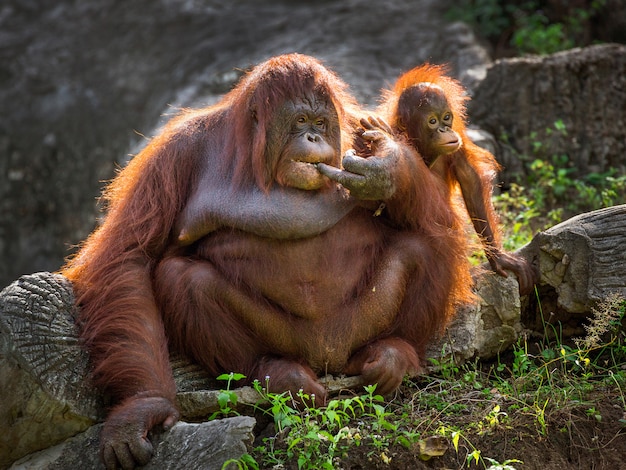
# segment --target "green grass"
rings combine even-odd
[[[555,155],[545,158],[537,157],[544,154],[542,141],[539,136],[530,137],[535,139],[533,144],[534,150],[532,155],[517,155],[521,162],[525,162],[527,178],[513,182],[508,190],[494,197],[494,205],[500,217],[503,230],[503,244],[505,249],[512,251],[529,242],[536,233],[559,223],[577,214],[623,203],[626,199],[626,175],[620,175],[614,168],[601,173],[593,172],[579,176],[576,168],[567,154]],[[567,134],[563,121],[557,120],[553,129],[547,129],[545,134],[558,133]]]

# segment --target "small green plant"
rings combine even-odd
[[[626,199],[626,175],[619,175],[615,169],[610,169],[602,173],[593,172],[583,175],[577,176],[576,169],[567,155],[544,156],[547,152],[543,141],[555,135],[567,136],[567,127],[562,120],[558,120],[539,137],[536,132],[530,135],[533,155],[519,155],[518,157],[527,167],[527,177],[519,179],[510,185],[509,189],[494,197],[494,205],[501,219],[501,225],[504,230],[504,249],[514,250],[529,242],[536,231],[543,230],[579,213],[598,209],[621,203]],[[501,137],[506,140],[506,136]]]
[[[238,399],[237,393],[231,390],[231,383],[244,379],[245,375],[231,372],[231,373],[219,375],[216,380],[227,381],[226,390],[220,390],[217,398],[218,404],[220,409],[212,414],[208,419],[211,420],[221,417],[231,416],[240,414],[234,409],[237,405]]]
[[[592,417],[598,421],[599,423],[602,419],[602,418],[601,414],[597,411],[595,407],[591,407],[586,410],[585,411],[588,416]]]
[[[448,12],[448,19],[463,21],[473,26],[478,33],[498,46],[507,41],[520,54],[548,54],[574,47],[586,45],[585,29],[591,19],[600,13],[607,0],[593,0],[583,7],[571,7],[561,11],[550,11],[550,2],[543,0],[519,0],[504,2],[497,0],[460,0]]]
[[[595,349],[608,342],[610,344],[616,340],[621,331],[625,313],[625,305],[624,298],[618,293],[615,292],[608,295],[606,299],[596,307],[592,309],[592,315],[588,324],[585,325],[586,335],[584,338],[576,340],[577,346],[581,349]]]
[[[540,9],[532,12],[527,12],[518,15],[517,26],[512,38],[511,42],[520,53],[539,54],[544,55],[553,53],[574,47],[574,41],[568,34],[566,25],[562,23],[551,23],[547,16]]]
[[[456,377],[460,370],[458,365],[454,361],[454,357],[447,357],[444,349],[441,354],[442,359],[432,358],[427,358],[432,365],[433,369],[437,371],[444,379],[449,380],[454,377]]]
[[[351,448],[365,446],[370,449],[369,453],[372,458],[377,458],[386,463],[392,461],[387,450],[396,444],[408,448],[417,442],[420,435],[406,427],[407,415],[387,408],[389,405],[382,396],[375,393],[376,385],[366,386],[364,395],[330,400],[325,407],[312,406],[311,397],[301,393],[294,397],[287,393],[279,394],[269,393],[256,381],[254,387],[270,403],[268,412],[272,414],[277,432],[275,436],[264,439],[264,445],[256,448],[255,453],[264,465],[281,465],[296,460],[299,469],[334,469],[338,460],[345,456]]]
[[[576,347],[563,343],[561,329],[555,325],[544,323],[545,336],[542,341],[540,350],[534,355],[528,354],[528,344],[524,338],[514,348],[514,357],[511,369],[511,380],[499,378],[499,388],[505,393],[513,395],[519,401],[516,405],[516,409],[534,416],[540,435],[547,435],[549,418],[548,414],[554,410],[563,409],[576,403],[583,404],[587,395],[599,384],[613,381],[617,371],[621,376],[625,361],[623,322],[626,303],[620,294],[610,294],[593,312],[593,316],[586,328],[587,337],[575,340]],[[601,415],[592,404],[585,409],[585,414],[597,420],[601,420]],[[614,385],[620,396],[626,411],[626,402],[619,382],[615,382]],[[506,371],[508,367],[495,367],[496,374],[500,375]]]
[[[246,453],[242,455],[239,459],[230,459],[226,461],[222,464],[221,470],[235,470],[233,469],[242,470],[259,470],[259,466],[255,459],[251,455]]]
[[[297,397],[292,397],[290,393],[273,394],[266,391],[257,381],[254,385],[256,389],[270,404],[269,412],[272,414],[278,434],[273,437],[264,439],[264,446],[255,449],[261,456],[263,463],[270,465],[282,465],[285,461],[297,460],[298,469],[311,469],[315,468],[332,469],[335,456],[340,455],[347,449],[349,442],[355,439],[349,428],[342,425],[349,420],[349,414],[355,410],[350,404],[346,404],[342,409],[337,401],[331,402],[328,408],[323,409],[305,405],[302,412],[298,410],[297,398],[304,403],[313,403],[312,398],[302,393]],[[355,438],[360,441],[360,437]],[[281,440],[283,445],[279,445]]]
[[[533,363],[528,353],[528,347],[526,338],[522,336],[518,341],[516,345],[514,345],[513,350],[514,357],[512,365],[512,369],[513,375],[518,376],[523,376],[529,373],[533,366]]]
[[[503,461],[505,462],[500,463],[495,460],[490,458],[486,458],[490,465],[486,470],[516,470],[516,468],[510,464],[516,463],[523,464],[523,461],[515,459],[510,459]]]

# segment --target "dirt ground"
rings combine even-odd
[[[448,448],[442,456],[433,457],[426,461],[420,459],[420,453],[417,445],[410,449],[400,445],[395,445],[386,451],[386,462],[369,445],[352,446],[344,457],[335,461],[335,468],[346,470],[442,469],[539,470],[569,470],[573,469],[590,470],[626,469],[626,417],[621,396],[615,391],[592,391],[587,401],[573,404],[565,409],[553,409],[546,413],[544,433],[537,427],[536,416],[508,410],[506,421],[482,432],[464,433],[457,452],[448,438]],[[471,408],[456,415],[446,415],[445,422],[464,429],[477,417]],[[399,409],[408,407],[419,391],[411,385],[403,385],[395,400]],[[416,413],[411,419],[423,427],[427,416]],[[478,463],[468,457],[474,449],[479,450],[482,458]],[[298,469],[296,462],[284,466],[263,468]],[[484,407],[484,401],[476,397],[476,408]],[[588,413],[592,406],[596,413]],[[510,466],[492,466],[495,463]],[[503,410],[508,409],[503,403]]]
[[[510,463],[511,467],[524,470],[619,469],[626,469],[626,426],[619,421],[624,419],[624,413],[616,399],[604,397],[596,411],[602,416],[601,421],[587,415],[582,407],[577,413],[569,410],[561,416],[555,415],[548,425],[547,436],[540,436],[533,422],[524,423],[524,416],[512,416],[513,426],[504,426],[484,434],[467,436],[475,447],[481,451],[481,455],[502,463],[508,460],[516,459],[524,463]],[[399,446],[395,447],[389,454],[391,461],[387,464],[367,456],[367,452],[360,453],[360,448],[354,448],[349,457],[341,461],[341,468],[348,470],[391,469],[447,469],[484,468],[483,463],[467,465],[466,457],[471,451],[461,443],[458,454],[451,446],[442,457],[434,457],[425,462],[419,459],[418,453]]]

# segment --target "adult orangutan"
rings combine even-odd
[[[181,113],[119,174],[107,188],[108,211],[106,219],[62,270],[73,283],[80,307],[79,323],[82,338],[91,355],[95,382],[114,400],[101,435],[102,455],[107,468],[129,468],[149,462],[153,449],[146,435],[154,427],[170,428],[179,418],[175,405],[175,387],[168,358],[168,347],[185,353],[212,374],[237,371],[252,379],[269,380],[270,390],[314,393],[322,403],[326,393],[317,376],[325,372],[361,375],[365,384],[377,383],[381,393],[393,392],[406,374],[414,375],[421,369],[426,344],[447,322],[455,303],[471,297],[464,238],[456,229],[456,216],[447,203],[445,186],[411,147],[396,143],[376,119],[361,121],[374,155],[369,158],[347,155],[342,163],[351,173],[342,181],[350,193],[319,173],[317,166],[338,167],[358,125],[355,105],[343,82],[314,58],[296,54],[275,57],[255,67],[215,106]],[[368,201],[384,201],[387,207],[383,216],[373,216]]]
[[[458,81],[446,75],[446,67],[428,64],[417,67],[399,77],[392,89],[385,92],[380,110],[381,115],[388,121],[395,135],[404,137],[421,154],[424,161],[432,171],[444,179],[451,193],[456,186],[460,187],[464,202],[474,227],[484,246],[486,256],[493,270],[500,275],[507,277],[506,270],[511,270],[517,275],[521,294],[530,293],[535,282],[535,272],[525,259],[502,250],[497,219],[491,200],[493,181],[499,166],[491,153],[473,143],[467,134],[465,120],[467,95]]]

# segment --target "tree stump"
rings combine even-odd
[[[520,252],[528,259],[533,259],[541,274],[537,298],[531,298],[529,304],[522,315],[522,321],[526,327],[538,332],[544,332],[543,321],[552,323],[561,322],[564,327],[563,335],[568,336],[578,335],[584,333],[582,325],[593,307],[611,294],[619,294],[626,299],[626,205],[620,205],[578,215],[539,234]]]

